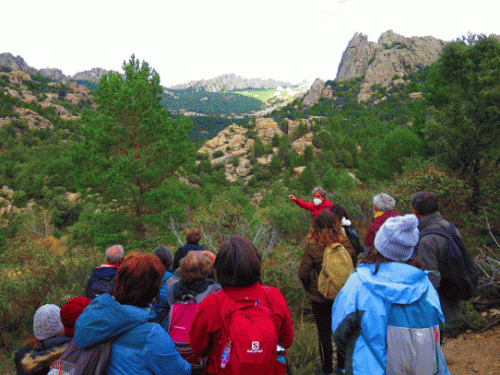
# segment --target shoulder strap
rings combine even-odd
[[[453,224],[449,223],[450,225],[448,229],[445,228],[440,226],[431,228],[423,229],[425,230],[420,231],[420,236],[421,238],[427,235],[431,234],[435,234],[440,235],[449,239],[455,240],[455,241],[459,240],[461,241],[460,237],[459,237],[456,229]]]

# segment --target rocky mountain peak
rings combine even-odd
[[[360,33],[355,33],[354,37],[349,41],[348,45],[343,54],[338,69],[336,80],[338,81],[342,81],[363,76],[370,62],[374,57],[376,53],[380,48],[375,42],[369,42],[367,36]]]
[[[365,35],[356,33],[349,43],[342,57],[337,74],[336,81],[343,81],[360,77],[364,77],[360,94],[358,96],[358,101],[367,101],[371,96],[371,85],[379,84],[386,88],[395,76],[402,77],[406,74],[430,65],[437,60],[442,49],[446,42],[430,36],[420,37],[406,37],[389,30],[381,34],[377,43],[369,42]]]
[[[107,70],[100,68],[93,68],[93,69],[77,73],[72,76],[64,74],[60,69],[52,68],[35,69],[27,64],[21,56],[14,56],[10,53],[0,53],[0,66],[4,66],[14,71],[20,71],[32,74],[38,74],[47,78],[66,84],[71,81],[82,80],[98,83],[101,76],[108,72]]]
[[[34,68],[29,67],[22,57],[20,56],[14,56],[10,53],[1,53],[0,56],[0,66],[4,66],[17,71],[22,71],[26,72],[33,73],[36,71]]]
[[[225,92],[250,88],[257,89],[274,89],[280,87],[288,87],[293,85],[289,82],[279,81],[271,79],[254,78],[250,79],[244,78],[238,75],[233,73],[229,74],[224,74],[208,80],[191,81],[187,83],[173,86],[169,89],[193,89],[197,91],[218,92]]]
[[[74,80],[81,80],[88,81],[96,83],[98,83],[100,79],[104,74],[108,73],[108,70],[107,70],[100,68],[92,68],[91,70],[87,70],[85,71],[79,72],[72,76],[73,81]]]

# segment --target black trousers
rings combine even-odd
[[[322,370],[324,374],[328,374],[333,373],[333,360],[332,329],[332,311],[333,301],[319,302],[311,301],[311,306],[316,323],[318,332],[319,345],[319,349],[322,366]],[[337,366],[343,370],[345,363],[345,356],[337,350]]]

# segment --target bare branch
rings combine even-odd
[[[488,230],[488,231],[490,235],[497,247],[498,248],[500,248],[500,244],[499,243],[494,236],[491,230],[491,226],[490,226],[486,212],[486,209],[484,207],[480,207],[483,209],[485,217]]]
[[[173,218],[172,216],[170,219],[170,228],[172,232],[179,242],[182,247],[183,243],[183,242],[179,234],[179,229],[178,225]]]
[[[212,238],[208,236],[202,223],[198,219],[198,224],[200,228],[202,235],[203,238],[208,247],[209,247],[216,253],[217,253],[217,249],[213,246],[211,239]]]

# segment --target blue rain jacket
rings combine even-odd
[[[444,318],[437,293],[428,278],[427,273],[409,265],[392,262],[379,264],[378,272],[374,274],[376,264],[360,264],[348,280],[336,298],[332,310],[332,328],[336,345],[345,352],[346,358],[345,368],[348,375],[368,374],[373,375],[386,374],[387,354],[388,326],[393,325],[388,322],[389,311],[394,307],[397,311],[398,320],[403,321],[411,327],[421,328],[421,316],[429,325],[428,332],[435,332],[435,348],[432,359],[438,367],[436,374],[450,375],[440,345],[442,329],[444,325]],[[405,354],[399,354],[399,360],[408,360],[404,372],[395,372],[392,374],[413,374],[407,368],[415,368],[415,358]],[[412,353],[412,343],[410,339],[407,353]],[[413,314],[412,311],[425,311],[425,314]],[[412,330],[404,328],[408,333]]]
[[[112,345],[110,361],[107,370],[108,375],[174,374],[185,375],[191,374],[191,365],[181,357],[167,332],[157,323],[148,322],[155,317],[155,313],[147,309],[129,305],[122,305],[117,302],[108,293],[95,298],[92,302],[82,313],[75,323],[75,338],[78,348],[84,349],[118,335],[122,334]]]

